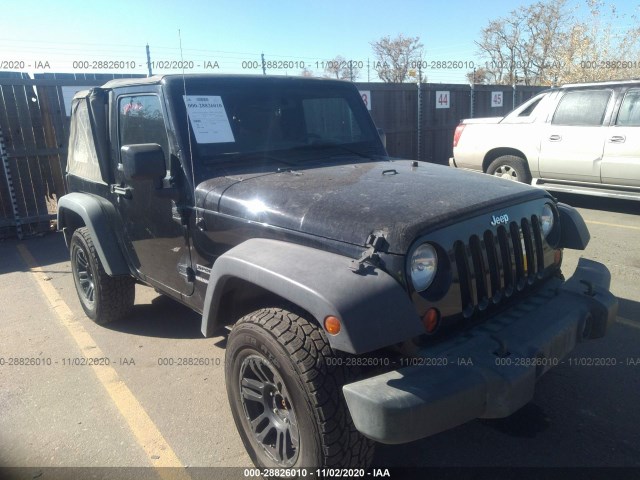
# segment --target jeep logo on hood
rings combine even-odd
[[[492,220],[490,224],[493,226],[495,226],[508,223],[510,217],[506,214],[505,214],[498,216],[494,215],[492,216]]]

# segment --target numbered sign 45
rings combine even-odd
[[[503,105],[503,92],[499,91],[493,91],[495,92],[491,92],[491,107],[502,107]]]
[[[359,91],[360,95],[361,95],[362,99],[368,110],[371,110],[371,92],[369,91]]]
[[[450,108],[450,91],[436,91],[435,104],[436,109]]]

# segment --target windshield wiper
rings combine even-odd
[[[236,152],[228,152],[220,153],[210,156],[205,159],[205,163],[211,164],[212,163],[221,161],[226,162],[235,160],[250,159],[267,160],[284,164],[291,166],[297,166],[298,164],[281,159],[283,158],[267,154],[263,151],[258,151],[242,152],[238,151]]]
[[[312,144],[296,146],[291,149],[294,150],[316,150],[333,148],[337,148],[360,157],[368,159],[372,159],[373,155],[368,155],[348,147],[343,144],[338,143],[334,142],[321,142]]]

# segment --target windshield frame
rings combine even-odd
[[[239,162],[261,157],[279,157],[293,161],[296,156],[301,162],[310,155],[305,151],[316,152],[310,156],[317,157],[317,152],[322,150],[346,153],[363,157],[378,157],[387,155],[375,125],[354,84],[342,81],[293,77],[215,76],[187,76],[183,80],[182,76],[171,77],[172,81],[164,80],[163,87],[166,92],[167,106],[171,113],[177,139],[187,158],[189,150],[193,152],[193,162],[196,169],[203,164],[228,163],[231,158]],[[279,94],[293,95],[295,100],[302,102],[302,98],[344,98],[361,132],[362,141],[354,142],[336,142],[332,146],[324,141],[318,142],[314,149],[314,142],[298,143],[289,145],[275,144],[271,147],[266,143],[263,148],[247,150],[228,148],[216,148],[211,145],[230,145],[232,142],[218,143],[198,143],[187,117],[184,100],[185,88],[187,95],[197,95],[222,96],[232,94],[241,94],[246,91],[270,90]]]

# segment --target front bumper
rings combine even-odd
[[[537,379],[571,352],[577,343],[585,339],[602,337],[616,318],[618,300],[609,292],[610,274],[605,265],[581,258],[575,273],[567,282],[556,279],[549,281],[540,291],[503,313],[463,334],[436,346],[423,349],[413,365],[345,385],[343,389],[348,407],[357,429],[366,436],[382,443],[395,444],[413,441],[454,427],[476,418],[500,418],[510,415],[532,400]]]

